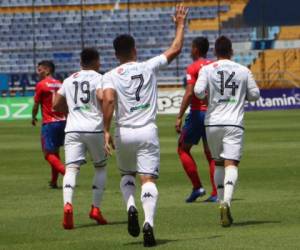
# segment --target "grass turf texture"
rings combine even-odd
[[[177,137],[174,131],[175,116],[158,116],[161,146],[161,171],[158,186],[160,194],[155,227],[158,249],[300,249],[300,239],[297,234],[300,230],[299,186],[300,138],[299,126],[300,122],[299,110],[289,111],[255,112],[246,114],[246,132],[244,152],[239,174],[239,180],[232,209],[235,224],[230,228],[222,228],[219,224],[219,212],[216,204],[208,204],[200,201],[190,204],[183,202],[192,189],[184,173],[176,154],[176,145]],[[119,189],[119,175],[114,157],[109,160],[108,181],[102,207],[103,213],[110,223],[106,226],[97,226],[88,217],[91,201],[91,187],[93,168],[90,163],[83,167],[79,176],[74,201],[75,230],[67,231],[62,229],[61,223],[63,210],[62,205],[62,190],[50,190],[47,185],[50,178],[50,169],[43,159],[40,148],[39,128],[32,128],[28,121],[0,122],[0,150],[1,154],[0,163],[0,249],[73,249],[142,249],[142,235],[138,238],[133,238],[128,235],[126,221],[127,217]],[[210,192],[207,166],[201,149],[198,145],[193,151],[199,166],[200,173],[205,186]],[[140,193],[138,189],[136,197],[139,208],[140,223],[142,223],[143,215],[139,200]]]

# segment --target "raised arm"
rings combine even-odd
[[[163,53],[166,57],[169,63],[180,54],[181,50],[183,46],[184,36],[184,32],[186,20],[188,12],[188,9],[181,4],[176,6],[176,11],[174,17],[173,15],[173,20],[176,26],[176,34],[174,39],[170,47]]]

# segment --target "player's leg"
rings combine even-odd
[[[140,234],[140,228],[138,220],[138,212],[136,206],[135,200],[136,184],[135,178],[136,170],[136,144],[134,140],[135,138],[133,129],[127,128],[116,128],[115,133],[115,143],[116,149],[117,163],[121,173],[120,188],[126,208],[128,219],[128,232],[131,236],[136,237]]]
[[[201,137],[201,133],[199,131],[197,124],[198,120],[196,111],[189,113],[186,119],[180,138],[179,138],[177,151],[181,162],[183,167],[193,186],[192,192],[185,202],[191,202],[195,201],[199,197],[205,195],[205,191],[202,185],[199,174],[198,175],[197,165],[191,154],[191,150],[192,146],[198,143]]]
[[[238,165],[241,157],[243,140],[243,129],[235,127],[227,127],[223,129],[225,130],[223,141],[223,146],[224,148],[221,156],[224,160],[225,173],[224,180],[224,200],[221,206],[221,221],[223,226],[226,227],[231,225],[233,221],[230,210],[232,200],[235,188],[238,178]]]
[[[51,167],[51,181],[49,183],[49,187],[53,188],[54,189],[58,188],[57,183],[58,178],[59,174],[59,173],[52,165]]]
[[[215,162],[212,157],[207,141],[206,137],[207,136],[203,137],[203,146],[205,155],[207,160],[209,164],[209,173],[212,190],[210,197],[205,201],[209,202],[216,202],[218,198],[217,195],[217,189],[214,178],[215,174]]]
[[[143,226],[144,242],[144,246],[148,246],[147,247],[156,245],[154,234],[154,221],[159,193],[158,192],[155,181],[158,178],[160,165],[160,148],[158,136],[158,132],[157,128],[155,124],[149,124],[149,125],[139,130],[140,136],[137,136],[140,140],[137,151],[137,169],[140,176],[142,186],[141,189],[141,200],[144,212],[145,217]]]
[[[221,156],[225,159],[224,164],[225,168],[224,187],[224,202],[228,203],[229,207],[231,205],[231,201],[233,196],[234,189],[238,178],[238,166],[241,156],[242,152],[243,138],[243,129],[235,127],[227,127],[225,135],[223,140],[224,144],[224,150]]]
[[[65,174],[65,168],[58,155],[60,145],[58,145],[57,140],[58,133],[57,124],[55,123],[51,123],[47,124],[44,124],[42,128],[42,145],[44,154],[46,161],[48,161],[52,168],[56,169],[55,170],[63,175]]]
[[[84,136],[84,140],[93,161],[95,167],[95,171],[93,180],[92,189],[93,203],[92,201],[91,209],[89,215],[90,218],[95,220],[98,224],[103,225],[107,224],[107,221],[104,217],[101,212],[101,204],[104,192],[106,181],[107,171],[106,166],[107,158],[104,151],[104,142],[103,133],[96,133],[88,134],[81,135]]]
[[[156,209],[158,197],[158,191],[155,183],[155,179],[153,176],[141,175],[140,177],[142,186],[141,191],[141,200],[144,212],[145,218],[143,226],[144,241],[144,245],[145,247],[152,246],[156,245],[156,241],[155,239],[153,230],[154,226],[154,220]]]
[[[208,147],[209,147],[212,158],[215,159],[214,184],[215,183],[217,190],[217,197],[219,201],[219,202],[223,201],[224,189],[224,163],[222,159],[221,160],[220,155],[223,151],[223,143],[222,141],[223,137],[223,133],[222,128],[214,127],[206,127],[206,136]]]
[[[65,150],[66,172],[63,179],[63,190],[64,212],[63,227],[66,229],[71,229],[74,227],[73,216],[73,197],[76,185],[76,181],[80,170],[80,166],[85,163],[85,154],[86,150],[85,146],[81,141],[81,135],[78,133],[70,133],[66,135]]]

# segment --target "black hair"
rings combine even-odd
[[[217,57],[231,57],[233,52],[232,47],[232,43],[230,39],[225,36],[221,36],[216,40],[215,45],[215,53]]]
[[[42,60],[44,61],[40,61],[38,64],[38,66],[42,66],[47,67],[50,71],[51,74],[54,74],[55,72],[55,64],[50,60]]]
[[[126,56],[124,57],[130,56],[131,51],[135,48],[135,41],[133,37],[131,35],[127,34],[123,34],[116,37],[113,42],[114,49],[117,56]]]
[[[94,62],[99,60],[100,56],[98,50],[95,48],[85,48],[81,51],[80,56],[81,64],[83,67],[87,67],[92,66]]]
[[[200,53],[200,56],[206,57],[207,53],[209,49],[209,42],[207,38],[205,37],[197,37],[192,41],[192,45],[197,48]]]

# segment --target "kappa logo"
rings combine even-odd
[[[95,185],[93,185],[92,188],[94,190],[95,190],[99,188]]]
[[[69,188],[73,189],[73,187],[69,184],[67,184],[63,187],[65,188]]]
[[[224,189],[224,185],[219,185],[218,184],[217,189]]]
[[[154,196],[149,192],[145,193],[144,192],[143,198],[149,198]]]
[[[127,184],[126,182],[124,186],[135,186],[134,182],[130,181],[127,182]]]
[[[232,185],[233,187],[233,182],[231,181],[229,181],[225,184],[228,185]]]

